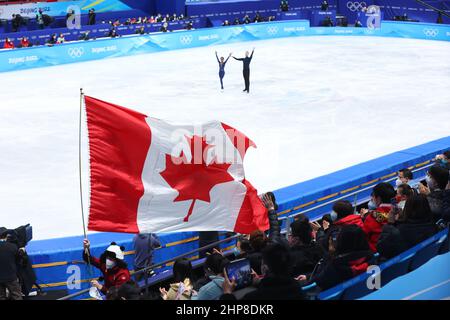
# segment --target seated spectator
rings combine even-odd
[[[363,27],[362,23],[358,20],[356,20],[355,23],[355,25],[353,26],[358,27]]]
[[[365,216],[363,228],[364,232],[366,233],[370,248],[374,252],[376,252],[376,245],[383,226],[387,223],[387,219],[390,212],[392,208],[392,201],[396,194],[394,188],[388,183],[379,183],[374,187],[369,204],[369,211],[365,211]]]
[[[411,186],[412,188],[413,184],[413,174],[411,170],[407,168],[399,170],[398,175],[398,177],[395,183],[397,187],[402,184],[407,184]]]
[[[124,260],[124,248],[119,246],[114,242],[109,246],[99,258],[93,257],[90,252],[90,242],[86,238],[83,242],[83,260],[86,262],[91,264],[100,270],[104,279],[104,284],[102,285],[96,280],[92,280],[90,283],[104,294],[106,294],[111,287],[122,285],[130,280],[130,274],[125,261]]]
[[[113,27],[117,27],[120,26],[120,22],[119,19],[116,19],[112,24]]]
[[[109,31],[108,36],[108,37],[115,38],[119,36],[115,28],[113,28]]]
[[[336,236],[330,239],[330,246],[329,250],[332,254],[316,271],[308,281],[310,283],[314,282],[323,290],[329,289],[366,271],[373,256],[371,251],[365,234],[362,229],[354,225],[346,225],[341,228]],[[307,276],[301,276],[299,280],[306,280]]]
[[[241,236],[243,237],[238,238],[235,248],[233,250],[234,256],[235,254],[236,259],[247,258],[248,254],[249,253],[253,250],[252,249],[250,245],[250,242],[247,237]]]
[[[262,17],[259,13],[260,12],[257,12],[254,19],[253,20],[254,23],[263,22],[263,18]]]
[[[333,27],[334,25],[333,21],[332,21],[331,17],[327,17],[323,20],[322,25],[322,26],[327,27]]]
[[[403,216],[399,219],[394,217],[395,213],[393,209],[390,214],[389,223],[384,226],[381,234],[377,243],[377,249],[381,256],[387,259],[391,258],[414,246],[430,237],[438,231],[437,225],[433,222],[433,217],[426,195],[412,195],[407,199],[403,212]]]
[[[397,188],[396,201],[398,207],[400,211],[402,211],[405,205],[407,199],[416,194],[416,191],[409,185],[405,183],[404,184],[400,184]]]
[[[291,277],[293,261],[287,244],[271,242],[266,246],[262,252],[263,259],[262,259],[264,274],[255,291],[249,292],[241,300],[303,300],[305,297],[298,281]],[[223,285],[223,289],[224,295],[220,298],[223,300],[236,300],[232,293],[236,285],[235,282],[227,277]]]
[[[176,260],[173,267],[173,271],[174,283],[170,284],[169,292],[162,288],[160,288],[161,295],[164,300],[190,300],[193,292],[192,277],[192,265],[190,261],[186,258],[181,258]]]
[[[56,34],[52,34],[50,38],[47,42],[47,44],[51,46],[56,44],[57,42],[57,38]]]
[[[248,15],[245,15],[243,19],[243,24],[247,24],[251,23],[251,21]]]
[[[155,17],[153,16],[152,16],[147,20],[149,24],[150,23],[155,23],[156,21]]]
[[[6,38],[4,43],[4,47],[2,48],[7,49],[11,49],[15,48],[14,42],[8,38]]]
[[[156,22],[162,22],[163,20],[163,18],[161,14],[159,13],[156,17]]]
[[[65,42],[65,38],[63,34],[61,32],[57,39],[57,44],[61,44]]]
[[[192,300],[218,300],[223,293],[222,287],[224,280],[224,268],[228,265],[229,261],[219,253],[213,253],[208,255],[205,262],[205,276],[209,282],[205,284],[198,290],[198,294],[192,296]]]
[[[442,154],[437,155],[434,160],[436,163],[437,164],[449,170],[450,170],[450,150],[446,151]]]
[[[142,24],[143,22],[143,21],[142,17],[138,17],[137,21],[134,23],[138,24]]]
[[[160,32],[168,32],[168,23],[166,22],[164,22],[160,29]]]
[[[145,29],[143,25],[142,27],[141,27],[137,29],[136,29],[135,33],[137,34],[144,35],[145,33]]]
[[[433,214],[433,218],[435,222],[443,218],[445,222],[450,222],[450,199],[449,176],[449,170],[438,165],[434,165],[428,170],[426,180],[426,185],[419,183],[419,192],[427,196],[431,210]]]
[[[106,295],[106,300],[140,300],[142,296],[140,287],[139,287],[137,283],[131,280],[127,282],[122,284],[123,285],[111,287],[108,291]]]
[[[17,245],[8,240],[8,233],[4,230],[0,230],[0,300],[7,300],[7,289],[9,293],[9,299],[14,300],[22,300],[22,293],[20,284],[17,276],[18,272],[18,268],[17,263],[19,256],[19,249]]]
[[[187,18],[182,14],[180,14],[180,17],[179,15],[178,20],[184,20]]]
[[[250,234],[249,240],[251,251],[247,253],[247,258],[249,259],[251,268],[259,275],[263,274],[261,268],[262,256],[262,250],[264,249],[268,242],[266,235],[262,231],[256,230]]]
[[[131,25],[132,23],[131,22],[131,18],[129,18],[125,21],[124,25]]]
[[[80,40],[86,40],[86,41],[90,39],[90,35],[89,37],[90,31],[85,31],[87,32],[82,33],[79,39]]]
[[[222,25],[223,26],[230,26],[230,22],[227,20],[225,20]]]
[[[321,11],[328,11],[329,5],[327,1],[328,0],[323,0],[321,6]]]
[[[322,259],[325,254],[325,250],[318,244],[314,240],[312,236],[313,232],[311,225],[307,217],[303,217],[302,219],[298,219],[290,225],[291,231],[289,235],[289,243],[293,259],[293,265],[292,276],[296,277],[303,274],[310,274],[320,259]]]
[[[268,19],[269,22],[274,21],[275,21],[276,17],[275,19],[275,16],[269,16]]]
[[[88,25],[95,25],[96,23],[96,16],[95,9],[93,8],[89,10],[88,15]]]
[[[287,0],[281,0],[280,5],[280,7],[281,11],[285,12],[289,10],[289,5]]]
[[[323,249],[328,250],[328,245],[330,236],[337,231],[342,227],[346,225],[355,225],[363,229],[363,222],[362,218],[359,214],[355,214],[353,206],[349,201],[344,200],[340,200],[333,204],[332,211],[330,218],[331,222],[327,221],[326,219],[322,219],[322,225],[318,225],[318,223],[313,223],[313,226],[317,229],[316,240],[319,244],[320,243]]]
[[[236,17],[233,23],[233,25],[238,25],[242,23],[240,21],[239,18]]]
[[[178,19],[175,13],[171,16],[171,21],[177,21]]]
[[[27,37],[22,37],[20,44],[20,47],[24,48],[27,47],[31,47],[32,45],[29,41]]]
[[[132,25],[137,23],[137,19],[133,17],[133,18],[130,19],[130,24]]]
[[[164,18],[165,22],[170,22],[172,17],[168,14],[166,14]]]

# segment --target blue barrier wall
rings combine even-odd
[[[163,33],[140,36],[133,36],[116,39],[101,39],[90,41],[67,43],[50,47],[37,47],[0,51],[0,72],[14,71],[26,69],[115,57],[154,52],[222,44],[241,41],[249,41],[298,36],[317,35],[356,35],[413,38],[435,40],[450,41],[450,25],[445,25],[399,22],[382,22],[380,29],[359,28],[329,28],[325,27],[309,28],[309,21],[301,20],[293,20],[225,27],[220,27],[169,33]]]

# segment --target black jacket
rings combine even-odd
[[[289,277],[275,276],[268,276],[261,280],[256,290],[248,293],[241,300],[304,300],[305,296],[301,289],[300,284],[294,279]],[[237,300],[233,295],[228,295],[224,294],[226,295],[222,295],[221,300]]]
[[[19,251],[17,245],[7,241],[0,241],[0,283],[5,283],[17,280],[17,266],[19,255]]]
[[[322,246],[317,243],[312,243],[308,245],[296,245],[291,247],[291,254],[293,258],[294,264],[292,276],[295,277],[299,275],[305,275],[309,274],[313,271],[319,260],[323,258],[326,253]]]
[[[309,283],[315,282],[323,290],[329,289],[358,275],[366,271],[373,254],[370,250],[365,251],[358,251],[340,255],[330,259],[324,263],[322,265],[321,269],[316,271]]]
[[[404,222],[400,222],[395,225],[390,224],[384,225],[377,244],[377,250],[382,257],[388,259],[393,257],[414,246],[430,237],[438,231],[436,224],[430,221],[416,220],[409,220]]]

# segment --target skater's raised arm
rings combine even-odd
[[[250,59],[252,59],[255,48],[254,49],[253,47],[252,52],[250,56]]]
[[[230,53],[226,60],[225,59],[224,64],[228,61],[232,54],[233,53]]]
[[[220,63],[217,53],[217,51],[215,51],[216,58],[218,63]]]

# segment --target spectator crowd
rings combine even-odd
[[[256,230],[248,235],[240,235],[233,251],[225,254],[215,248],[206,254],[203,276],[195,276],[191,262],[188,258],[177,259],[173,266],[173,276],[170,284],[161,287],[154,298],[168,300],[267,300],[306,299],[301,287],[315,283],[320,290],[326,290],[365,272],[369,266],[388,260],[425,240],[450,224],[450,150],[435,158],[435,163],[428,168],[425,179],[419,182],[414,180],[413,172],[408,167],[399,171],[395,183],[395,189],[391,183],[381,182],[374,186],[368,203],[357,206],[346,200],[337,200],[332,207],[332,211],[316,221],[311,221],[301,213],[289,226],[286,238],[280,232],[280,221],[276,217],[277,204],[273,193],[264,194],[261,199],[268,211],[271,229],[267,232]],[[110,300],[131,300],[144,299],[138,283],[145,277],[151,277],[155,275],[152,269],[154,250],[162,245],[156,234],[139,234],[134,237],[134,276],[130,271],[125,259],[124,247],[112,242],[98,258],[90,253],[90,243],[86,238],[83,243],[83,260],[99,269],[102,274],[100,278],[91,282],[93,288]],[[24,265],[25,248],[18,249],[17,241],[12,241],[10,231],[0,228],[0,299],[14,299],[23,299],[18,275],[19,264]],[[245,261],[251,270],[251,282],[243,294],[241,289],[236,292],[237,280],[228,276],[228,268],[234,261]]]

